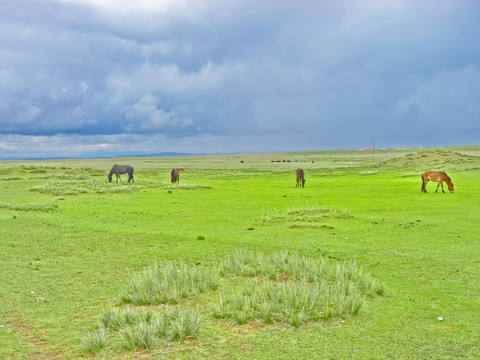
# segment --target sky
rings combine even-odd
[[[102,157],[167,153],[240,153],[370,148],[374,140],[376,148],[480,144],[480,2],[476,0],[291,0],[1,0],[0,5],[0,159],[47,157]]]

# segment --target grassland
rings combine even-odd
[[[0,359],[75,359],[79,358],[196,359],[472,359],[480,358],[480,224],[480,146],[364,151],[340,151],[147,158],[0,161]],[[428,194],[420,193],[420,174],[426,170],[445,170],[455,183],[455,193],[435,193],[435,184],[427,184]],[[135,166],[135,184],[109,183],[106,176],[113,163],[123,163]],[[295,188],[295,168],[306,170],[306,188]],[[178,185],[169,184],[171,167],[185,167]],[[325,303],[338,305],[324,308],[314,300],[327,293],[334,297]],[[158,284],[149,275],[163,273]],[[160,290],[152,297],[148,285]],[[136,296],[147,287],[147,296]],[[322,267],[324,263],[326,271],[310,271]],[[350,297],[343,303],[334,299]],[[346,284],[345,290],[333,291]]]

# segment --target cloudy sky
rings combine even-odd
[[[0,158],[72,156],[108,156],[170,152],[197,153],[228,153],[363,148],[375,142],[376,147],[480,144],[480,2],[476,0],[291,0],[1,0],[0,5]]]

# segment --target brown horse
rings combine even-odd
[[[422,174],[422,184],[421,191],[427,193],[426,186],[426,185],[430,180],[436,182],[438,182],[436,190],[437,193],[440,184],[442,188],[442,192],[445,193],[444,189],[443,188],[443,182],[447,182],[448,190],[452,193],[454,193],[454,186],[450,178],[445,172],[437,171],[428,171]]]
[[[171,182],[174,183],[179,183],[180,172],[186,170],[183,168],[173,168],[171,172]]]
[[[126,165],[121,165],[115,164],[108,175],[109,183],[110,181],[111,183],[113,174],[117,175],[116,176],[117,183],[119,178],[122,183],[122,181],[120,175],[121,174],[127,174],[128,172],[129,179],[128,177],[128,182],[133,181],[134,183],[134,179],[133,175],[134,169],[132,166]]]
[[[301,187],[304,188],[305,182],[304,174],[304,170],[300,168],[299,167],[296,171],[296,186],[294,187],[299,187],[300,185],[300,179],[301,181]]]

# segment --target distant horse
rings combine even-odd
[[[134,169],[132,166],[126,165],[121,165],[115,164],[108,175],[109,183],[110,181],[111,183],[113,174],[115,174],[117,182],[119,178],[122,183],[122,181],[120,175],[121,174],[127,174],[128,172],[129,179],[128,177],[128,182],[133,181],[134,183],[134,179],[133,175]]]
[[[428,171],[422,174],[422,184],[421,191],[427,193],[426,186],[429,180],[436,182],[438,182],[436,190],[437,193],[440,184],[442,188],[442,192],[446,193],[445,192],[443,188],[443,182],[447,182],[448,190],[452,193],[454,193],[454,186],[450,178],[445,172],[437,171]]]
[[[301,187],[304,188],[305,182],[304,174],[304,170],[300,168],[299,167],[296,171],[296,187],[299,187],[300,185],[300,179],[301,181]]]
[[[183,168],[173,168],[171,172],[171,182],[174,183],[179,183],[180,172],[186,170]]]

